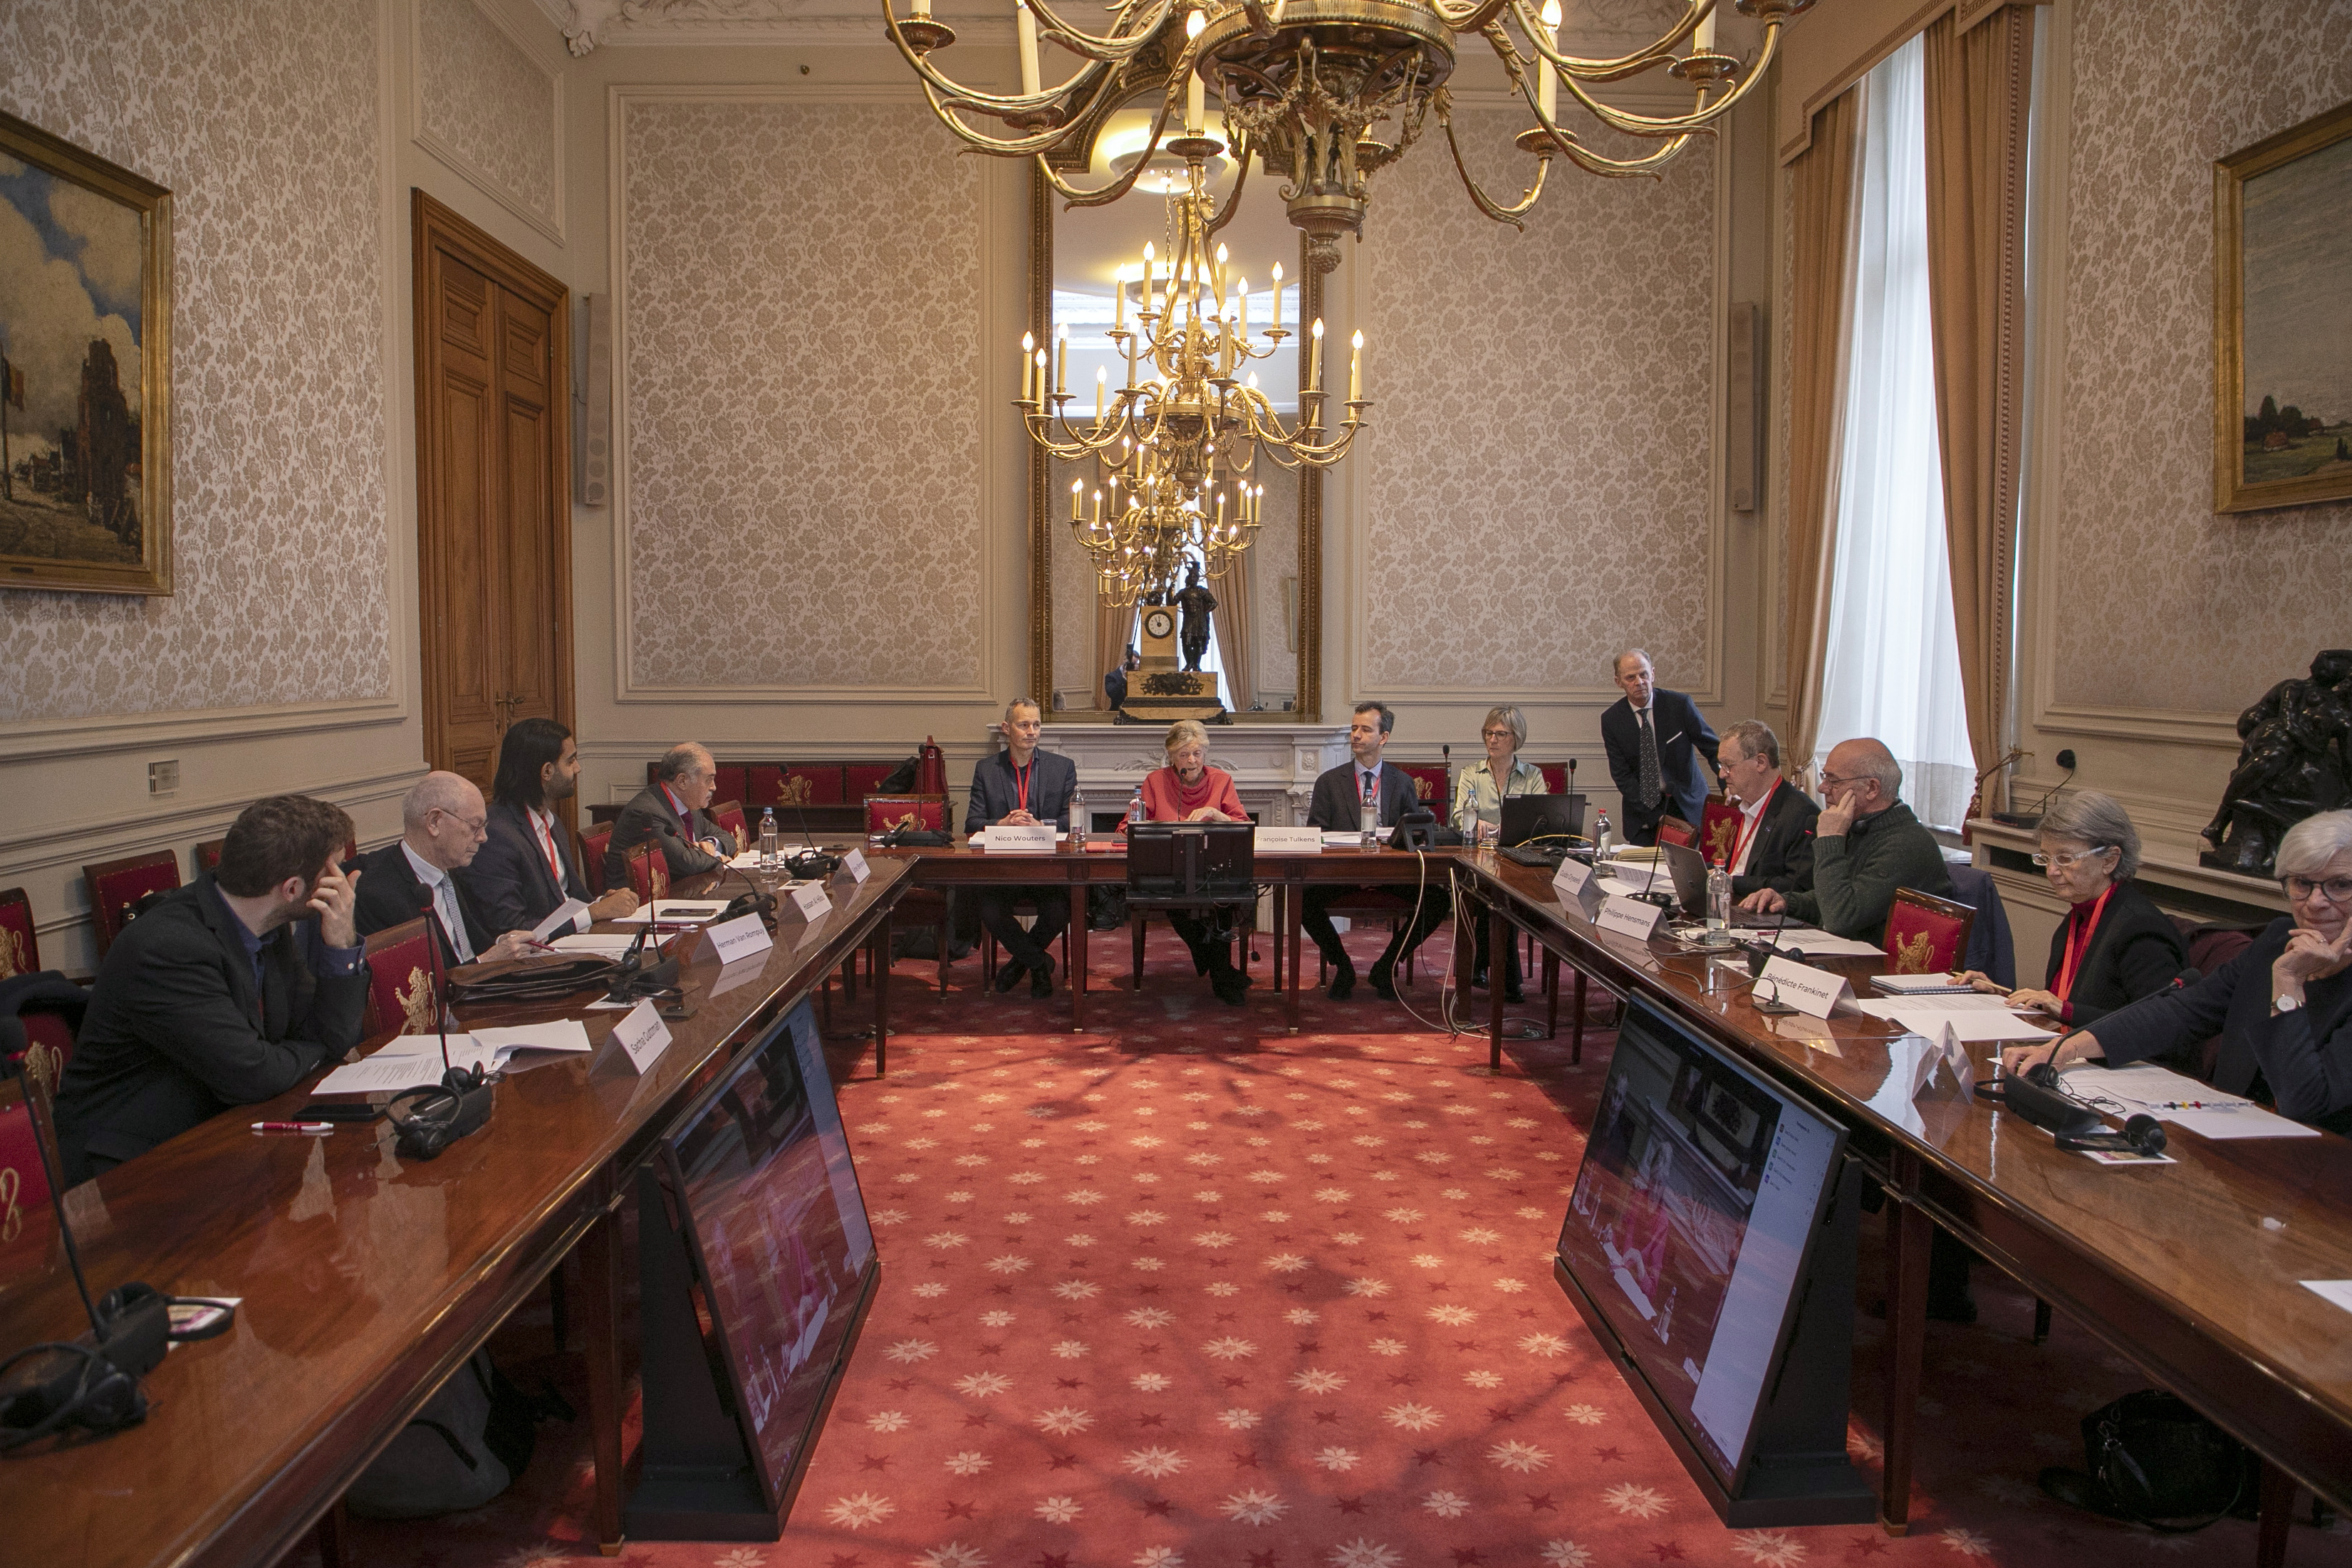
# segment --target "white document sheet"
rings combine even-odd
[[[1778,945],[1783,948],[1800,951],[1809,957],[1883,956],[1884,950],[1879,946],[1854,939],[1840,937],[1822,931],[1807,931],[1800,935],[1785,935]]]
[[[2256,1105],[2248,1105],[2221,1109],[2193,1109],[2169,1110],[2155,1113],[2163,1121],[2187,1128],[2208,1139],[2234,1139],[2316,1137],[2319,1130],[2278,1115]]]
[[[1899,1011],[1909,1010],[2017,1012],[2019,1016],[2027,1016],[2020,1009],[2013,1009],[1999,996],[1969,992],[1915,998],[1874,998],[1857,1003],[1862,1012],[1890,1019]],[[1874,977],[1873,984],[1886,977]]]
[[[400,1040],[357,1063],[338,1067],[314,1088],[313,1095],[389,1092],[432,1086],[441,1082],[444,1073],[437,1038],[425,1037],[432,1048],[428,1053],[414,1054],[391,1049]],[[451,1036],[451,1062],[458,1062],[461,1045],[471,1047],[470,1036]]]
[[[559,952],[593,955],[616,957],[625,953],[635,939],[634,934],[591,934],[587,935],[557,937],[550,945]]]
[[[547,943],[555,933],[577,930],[584,933],[593,923],[588,916],[588,905],[581,900],[567,897],[557,910],[534,927],[530,935],[535,941]]]
[[[1915,996],[1933,995],[1942,998],[1977,995],[1990,1005],[1997,1006],[2004,1005],[2000,998],[1987,993],[1976,993],[1967,983],[1956,981],[1949,974],[1934,973],[1912,975],[1884,975],[1873,977],[1872,985],[1891,993]]]
[[[2300,1281],[2305,1287],[2347,1312],[2352,1312],[2352,1281]]]

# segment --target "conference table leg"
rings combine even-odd
[[[1926,1332],[1926,1297],[1934,1224],[1908,1196],[1916,1190],[1921,1168],[1916,1155],[1898,1148],[1892,1157],[1887,1194],[1886,1322],[1884,1376],[1886,1389],[1881,1521],[1888,1534],[1906,1533],[1916,1418],[1922,1374]]]
[[[1505,1013],[1504,962],[1517,935],[1506,915],[1503,904],[1497,900],[1488,903],[1487,913],[1490,962],[1489,980],[1490,1019],[1490,1071],[1499,1073],[1503,1065],[1503,1027]],[[1461,955],[1457,953],[1454,965],[1459,984]]]
[[[874,991],[874,1025],[876,1072],[877,1079],[887,1075],[887,1052],[889,1024],[888,1010],[891,941],[889,915],[886,910],[876,928],[869,974]]]
[[[1575,971],[1574,1001],[1574,1016],[1571,1028],[1571,1065],[1580,1065],[1582,1056],[1588,989],[1588,977],[1580,967]]]
[[[321,1568],[348,1568],[354,1561],[352,1546],[348,1513],[345,1499],[339,1497],[334,1503],[320,1519],[314,1530],[314,1541],[320,1556]]]
[[[1289,986],[1287,999],[1287,1026],[1289,1033],[1297,1034],[1300,1021],[1301,957],[1304,877],[1295,873],[1286,881],[1285,936],[1288,944]]]
[[[2287,1554],[2288,1534],[2298,1484],[2290,1474],[2265,1459],[2261,1461],[2260,1500],[2256,1561],[2257,1568],[2283,1568]]]
[[[623,1394],[620,1361],[620,1267],[619,1220],[609,1208],[591,1226],[578,1245],[582,1289],[581,1314],[587,1362],[589,1412],[595,1474],[591,1521],[604,1556],[617,1556],[623,1549]]]
[[[1071,995],[1073,1032],[1084,1032],[1084,1007],[1088,970],[1088,896],[1087,882],[1075,879],[1070,889],[1073,971],[1066,977]]]

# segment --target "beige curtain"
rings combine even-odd
[[[1811,146],[1790,163],[1793,190],[1793,285],[1789,505],[1787,526],[1788,622],[1785,627],[1790,712],[1782,758],[1791,773],[1810,761],[1819,730],[1835,543],[1836,486],[1850,305],[1849,278],[1856,215],[1853,195],[1862,116],[1859,84],[1825,106],[1814,118]]]
[[[1247,711],[1257,700],[1257,684],[1254,664],[1255,636],[1255,569],[1257,552],[1251,550],[1238,559],[1224,579],[1209,582],[1219,604],[1211,622],[1233,711]]]
[[[1950,574],[1969,742],[1979,769],[1993,768],[2000,756],[2011,658],[2011,601],[2021,435],[2027,150],[2034,20],[2032,9],[2006,6],[1965,32],[1949,14],[1925,33],[1927,219],[1933,348]]]
[[[1132,605],[1115,609],[1102,605],[1097,597],[1093,643],[1094,699],[1092,706],[1097,711],[1108,711],[1110,704],[1104,684],[1107,674],[1120,664],[1127,643],[1132,640],[1138,613]],[[1130,695],[1136,695],[1139,673],[1129,674]]]

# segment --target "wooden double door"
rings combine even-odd
[[[425,756],[432,766],[459,773],[489,790],[504,731],[519,719],[539,716],[572,723],[569,434],[569,295],[559,282],[419,190],[413,192],[420,615]]]

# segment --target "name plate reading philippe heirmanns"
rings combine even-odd
[[[1659,905],[1626,897],[1612,896],[1603,906],[1595,923],[1600,929],[1646,941],[1665,911]]]
[[[1769,998],[1777,987],[1779,998],[1814,1018],[1826,1019],[1851,993],[1847,980],[1839,974],[1808,966],[1778,955],[1769,961],[1753,987],[1754,995]]]
[[[824,883],[812,881],[793,885],[784,890],[784,896],[780,906],[780,918],[787,921],[811,922],[831,913],[833,905]]]
[[[635,1071],[641,1075],[657,1061],[671,1041],[671,1034],[650,999],[641,1001],[615,1022],[611,1037],[621,1045]]]
[[[1320,853],[1323,846],[1321,831],[1312,827],[1261,827],[1256,828],[1254,837],[1254,848],[1257,852],[1276,853]]]
[[[853,886],[861,884],[870,878],[871,867],[859,849],[850,848],[842,854],[833,880]]]
[[[698,959],[714,960],[723,966],[772,949],[773,940],[760,915],[753,913],[733,920],[707,926],[695,953]]]
[[[1055,848],[1055,831],[1051,824],[1019,825],[1000,823],[985,827],[982,836],[982,848],[988,852],[1034,852],[1053,853]]]

